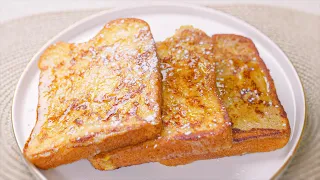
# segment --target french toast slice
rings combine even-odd
[[[232,141],[231,130],[231,124],[227,114],[218,97],[215,82],[215,78],[214,65],[211,63],[213,58],[212,49],[212,39],[203,32],[190,26],[185,26],[176,31],[175,35],[162,42],[157,43],[157,53],[161,64],[160,66],[162,74],[162,99],[162,113],[163,129],[160,136],[157,139],[148,141],[134,146],[131,146],[109,152],[99,154],[89,159],[94,167],[101,170],[111,170],[121,167],[151,162],[156,162],[167,159],[181,157],[194,154],[205,154],[230,147]]]
[[[148,24],[142,20],[131,18],[114,20],[106,24],[100,32],[92,39],[85,43],[73,44],[59,42],[49,47],[41,56],[38,65],[41,70],[39,84],[39,99],[37,111],[37,122],[24,148],[24,154],[27,159],[41,169],[51,168],[95,155],[101,151],[108,151],[118,148],[139,143],[158,136],[162,128],[161,114],[160,110],[161,102],[161,74],[154,41]]]
[[[216,64],[216,82],[219,93],[226,108],[229,116],[233,124],[232,128],[233,143],[232,148],[203,155],[194,155],[187,157],[161,161],[162,164],[173,166],[190,163],[190,162],[201,159],[207,159],[258,152],[266,152],[275,150],[284,147],[288,142],[290,135],[290,125],[285,111],[278,98],[273,80],[265,64],[261,58],[253,42],[249,39],[243,36],[227,34],[213,35]]]

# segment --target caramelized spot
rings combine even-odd
[[[82,120],[79,118],[78,118],[74,120],[74,123],[79,126],[83,125],[83,120]]]
[[[266,72],[268,72],[259,56],[259,55],[251,41],[242,37],[230,35],[215,35],[213,38],[216,49],[215,52],[216,70],[217,88],[218,86],[220,96],[227,109],[229,115],[233,123],[233,127],[242,130],[249,130],[253,128],[266,128],[283,129],[282,123],[287,123],[284,111],[279,108],[275,107],[277,99],[275,90],[273,88],[273,83]],[[282,113],[282,117],[278,115]]]
[[[40,76],[38,116],[39,122],[39,127],[35,128],[32,139],[29,147],[33,147],[32,151],[41,151],[49,148],[46,146],[52,142],[64,142],[73,141],[90,143],[90,136],[84,136],[83,132],[94,133],[103,131],[104,134],[94,139],[94,143],[99,143],[104,139],[106,134],[123,132],[127,126],[139,127],[148,123],[155,125],[160,124],[160,80],[159,63],[155,49],[155,44],[151,33],[147,23],[136,19],[130,21],[122,24],[116,21],[111,22],[101,30],[97,36],[87,42],[71,44],[62,42],[56,44],[49,47],[40,58],[39,67],[41,70]],[[153,100],[146,104],[144,98],[146,96]],[[67,135],[64,140],[56,134]],[[47,142],[43,143],[44,138]]]
[[[180,28],[173,37],[169,38],[162,42],[157,43],[157,52],[161,62],[160,66],[162,75],[162,95],[163,99],[162,110],[162,119],[165,126],[161,136],[173,136],[176,134],[183,134],[189,138],[197,138],[192,136],[194,131],[208,130],[213,131],[223,126],[226,119],[219,100],[215,93],[215,73],[213,63],[212,43],[211,38],[200,31],[194,29]],[[213,120],[217,121],[215,126]]]

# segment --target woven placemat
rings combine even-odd
[[[233,6],[214,6],[213,8],[226,12],[246,21],[260,30],[272,39],[285,52],[296,68],[304,86],[306,95],[308,109],[307,122],[304,135],[299,148],[288,168],[281,178],[284,179],[320,179],[320,135],[319,131],[320,127],[320,40],[320,17],[318,16],[297,11],[266,6],[249,6],[245,5]],[[42,14],[11,21],[0,25],[0,179],[34,179],[36,178],[27,168],[22,159],[13,134],[11,120],[11,107],[12,99],[15,87],[20,76],[26,65],[36,51],[48,40],[56,34],[73,23],[89,15],[99,11],[100,10],[91,10],[89,11],[83,11],[65,12]]]

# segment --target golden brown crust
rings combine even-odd
[[[161,69],[163,76],[163,95],[162,118],[164,126],[161,136],[157,139],[153,140],[134,146],[127,147],[106,153],[102,153],[89,159],[94,167],[101,170],[111,170],[121,167],[150,162],[157,162],[164,159],[182,157],[197,154],[205,154],[213,151],[220,150],[230,147],[231,143],[231,124],[227,114],[218,97],[216,92],[214,70],[212,66],[210,65],[213,57],[212,52],[212,45],[211,38],[201,31],[188,26],[179,28],[173,37],[169,38],[163,42],[157,43],[157,52],[161,62]]]
[[[154,41],[148,24],[142,20],[131,18],[119,19],[110,22],[92,39],[86,43],[74,44],[59,42],[49,47],[45,51],[40,58],[38,65],[41,72],[39,86],[39,98],[37,122],[24,148],[24,156],[39,168],[46,169],[51,168],[95,155],[101,151],[109,151],[117,148],[136,144],[156,137],[160,132],[162,128],[160,107],[161,103],[161,79],[158,60],[156,54]],[[145,103],[146,98],[153,101]],[[132,71],[130,67],[136,67]]]
[[[122,167],[135,165],[144,163],[153,162],[158,162],[164,159],[169,158],[175,158],[194,155],[193,154],[209,152],[215,150],[223,150],[229,148],[229,144],[225,142],[229,139],[228,131],[225,131],[215,136],[209,135],[196,140],[176,140],[160,139],[148,141],[144,143],[140,144],[136,146],[131,146],[106,153],[101,153],[89,159],[89,160],[96,169],[103,170],[111,170],[116,169]]]
[[[281,112],[281,116],[285,118],[286,119],[286,123],[289,124],[289,122],[287,118],[287,115],[277,95],[275,86],[269,70],[264,62],[261,58],[259,54],[258,50],[252,40],[246,37],[238,35],[232,34],[218,34],[220,35],[215,35],[212,37],[215,42],[218,38],[223,38],[227,37],[233,39],[238,39],[240,43],[246,43],[249,49],[253,50],[254,52],[254,56],[257,57],[257,61],[259,62],[259,66],[265,74],[269,83],[270,87],[270,93],[272,97],[273,100],[276,101],[279,106],[280,106],[279,109]],[[289,131],[289,135],[290,133],[290,126],[287,126],[286,131]]]
[[[279,137],[284,136],[282,135],[286,133],[285,132],[284,130],[270,129],[252,129],[244,131],[245,130],[240,130],[235,128],[234,127],[232,131],[233,133],[233,142],[242,142],[251,139],[255,139],[267,137]]]
[[[284,126],[284,127],[280,129],[276,128],[275,129],[267,128],[254,128],[247,130],[242,130],[238,128],[234,127],[232,131],[233,139],[233,143],[232,148],[214,152],[203,155],[191,155],[191,156],[160,161],[163,165],[172,166],[187,164],[197,160],[201,160],[210,159],[228,156],[238,155],[242,155],[247,153],[262,152],[266,152],[275,150],[281,148],[285,146],[289,140],[290,136],[290,126],[285,112],[278,98],[274,84],[273,80],[270,75],[270,73],[262,59],[261,59],[257,50],[253,42],[249,39],[245,37],[237,35],[229,34],[222,34],[220,35],[214,35],[213,38],[217,46],[218,42],[221,41],[227,44],[229,42],[235,41],[239,44],[237,46],[244,45],[245,48],[234,49],[227,47],[222,47],[223,51],[225,54],[229,53],[233,54],[237,53],[237,55],[242,56],[247,56],[246,59],[256,57],[259,64],[259,68],[263,71],[266,76],[268,83],[269,81],[270,95],[273,103],[277,105],[280,112],[279,115]],[[234,109],[229,109],[228,113]],[[251,51],[253,54],[249,55]]]
[[[263,122],[259,126],[265,127],[263,128],[240,129],[244,126],[234,126],[232,131],[233,139],[233,143],[232,148],[220,149],[207,153],[199,153],[207,150],[200,149],[190,154],[184,154],[179,157],[173,157],[170,159],[157,159],[161,163],[169,166],[173,166],[190,163],[197,160],[205,159],[209,159],[227,156],[237,155],[241,155],[246,153],[263,152],[271,151],[285,146],[289,139],[290,135],[290,126],[284,110],[278,99],[273,81],[267,68],[259,56],[258,52],[253,43],[250,39],[236,35],[215,35],[213,38],[216,46],[223,49],[216,50],[217,58],[237,58],[244,59],[245,62],[255,57],[258,65],[253,67],[258,67],[257,70],[261,70],[267,79],[267,83],[269,83],[269,92],[267,92],[262,86],[259,90],[263,93],[269,93],[268,96],[271,96],[272,103],[276,106],[279,106],[279,117],[276,123],[283,123],[284,127],[280,127],[278,126],[272,129],[273,124],[269,124],[266,126]],[[109,170],[128,165],[139,164],[143,162],[149,162],[148,160],[144,161],[139,159],[145,159],[146,155],[150,156],[140,148],[137,149],[142,153],[135,154],[134,158],[125,156],[131,154],[132,149],[128,148],[127,151],[121,151],[109,154],[105,156],[97,156],[90,162],[98,169]],[[232,41],[236,42],[239,49],[235,49],[232,43],[230,48],[228,42],[234,43]],[[223,69],[231,67],[225,64],[225,66],[218,66],[217,72],[221,72],[219,67]],[[170,151],[175,151],[174,147],[175,142],[165,148],[169,149],[174,148]],[[257,111],[255,112],[258,117],[264,112]],[[222,41],[222,47],[219,47],[218,41]],[[223,73],[220,74],[223,74],[217,78],[224,78]],[[245,63],[244,65],[240,65],[240,67],[245,67]],[[184,146],[179,144],[179,148]],[[231,91],[236,91],[235,89],[231,89]],[[157,153],[161,153],[161,151],[157,151]],[[219,89],[224,90],[224,87]],[[250,104],[246,102],[244,104]],[[245,124],[245,122],[240,122]]]
[[[261,58],[257,49],[255,45],[251,39],[239,35],[229,34],[217,34],[219,35],[215,35],[212,37],[215,43],[219,41],[219,39],[226,40],[230,41],[235,40],[239,42],[239,44],[245,44],[244,46],[248,49],[252,50],[254,52],[253,53],[252,57],[255,57],[257,62],[259,63],[259,67],[266,77],[268,82],[270,91],[269,90],[269,95],[270,95],[273,102],[273,104],[275,104],[280,107],[277,108],[280,112],[281,119],[283,122],[285,126],[278,130],[273,129],[269,128],[253,128],[249,130],[243,131],[240,130],[234,127],[233,132],[237,131],[236,132],[238,133],[233,133],[234,141],[241,141],[241,139],[251,139],[255,137],[265,137],[269,136],[272,137],[276,137],[280,135],[289,138],[291,130],[290,127],[286,112],[285,111],[281,103],[278,98],[275,87],[274,82],[270,74],[270,72]],[[242,53],[238,54],[242,55]],[[245,50],[244,53],[246,53]]]
[[[27,159],[38,167],[42,169],[47,169],[56,167],[60,165],[70,163],[82,159],[87,158],[101,152],[101,149],[108,149],[112,150],[114,146],[115,147],[121,147],[139,143],[143,141],[149,140],[151,136],[151,138],[155,138],[155,134],[158,134],[158,129],[162,129],[160,124],[155,127],[150,125],[143,126],[140,128],[130,130],[126,132],[120,133],[116,136],[111,136],[107,138],[102,142],[98,144],[85,146],[62,147],[57,151],[50,150],[45,152],[41,152],[38,154],[52,153],[52,155],[46,156],[39,156],[35,155],[31,158],[26,156]]]
[[[213,153],[209,153],[204,155],[192,155],[187,157],[179,158],[164,160],[160,161],[161,164],[168,166],[175,166],[187,164],[191,163],[198,160],[205,160],[219,158],[228,156],[243,155],[248,153],[263,152],[267,152],[275,150],[283,147],[287,144],[288,140],[288,137],[284,136],[273,136],[269,137],[265,137],[261,138],[251,139],[237,143],[235,142],[233,143],[232,148],[226,149],[222,151],[218,151]]]

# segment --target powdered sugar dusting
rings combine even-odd
[[[166,69],[162,69],[161,71],[162,77],[162,81],[165,81],[167,77],[168,73],[168,72],[173,70],[173,68],[168,68]]]
[[[158,124],[159,104],[158,91],[154,91],[155,86],[159,86],[160,73],[158,70],[158,59],[156,53],[155,44],[148,26],[140,21],[133,21],[129,23],[127,19],[123,19],[107,23],[96,37],[86,43],[72,44],[69,55],[71,59],[65,59],[66,63],[63,62],[64,58],[57,56],[52,56],[43,60],[48,66],[47,70],[42,70],[40,80],[42,84],[40,89],[38,116],[40,120],[32,136],[38,140],[38,136],[41,129],[44,125],[51,130],[47,132],[48,137],[53,137],[55,132],[67,135],[69,139],[61,140],[65,141],[69,140],[76,141],[82,140],[85,133],[89,137],[95,129],[104,129],[106,134],[110,130],[116,130],[124,125],[126,120],[135,121],[146,121],[152,124]],[[149,116],[142,118],[138,111],[141,106]],[[138,96],[147,96],[153,100],[146,104]],[[57,43],[55,48],[67,48],[58,43]],[[95,139],[99,141],[104,138],[104,134]],[[113,32],[115,27],[120,28]],[[46,147],[38,147],[39,150]],[[54,63],[53,62],[61,62],[61,64]],[[136,66],[135,70],[132,68]]]
[[[151,123],[155,123],[156,113],[153,114],[148,116],[144,118],[145,122],[146,120],[147,122],[153,124]]]

